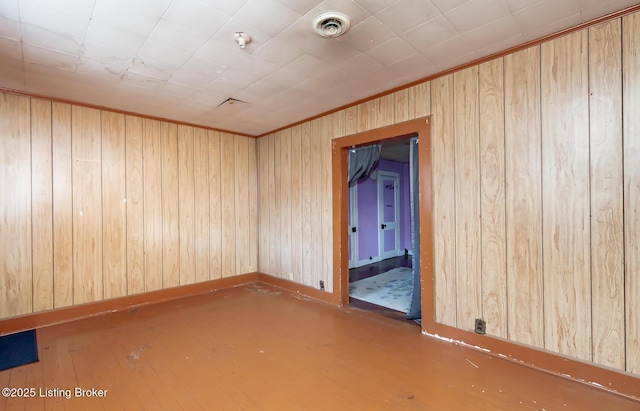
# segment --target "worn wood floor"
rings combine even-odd
[[[639,410],[640,403],[579,383],[533,370],[474,350],[422,335],[418,327],[351,307],[339,308],[263,285],[249,285],[49,327],[38,330],[40,362],[0,372],[0,387],[35,388],[37,396],[30,398],[0,398],[0,409],[5,410],[121,410],[448,410]],[[76,388],[107,391],[104,397],[76,397]],[[69,399],[64,396],[71,389]]]

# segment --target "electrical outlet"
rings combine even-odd
[[[323,291],[325,290],[325,285],[323,280],[320,280],[319,283],[320,290]]]
[[[475,332],[478,334],[484,335],[486,332],[486,321],[485,321],[481,319],[475,319]]]

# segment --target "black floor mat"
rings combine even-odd
[[[35,329],[22,332],[0,336],[0,371],[38,361],[37,339]]]

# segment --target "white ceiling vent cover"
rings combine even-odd
[[[327,12],[320,15],[313,20],[313,28],[316,33],[323,37],[331,38],[340,36],[348,30],[350,26],[350,20],[346,15],[335,12]]]

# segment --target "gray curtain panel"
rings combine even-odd
[[[349,176],[348,183],[350,184],[356,181],[360,178],[368,175],[380,159],[381,146],[380,144],[352,149],[349,150],[348,161],[348,168]]]
[[[420,231],[419,198],[419,187],[418,138],[416,137],[410,139],[410,164],[409,168],[410,182],[411,223],[411,235],[413,252],[412,257],[413,283],[413,290],[411,302],[409,310],[407,314],[408,319],[416,320],[421,319],[421,282],[420,267],[421,263],[420,258]]]

